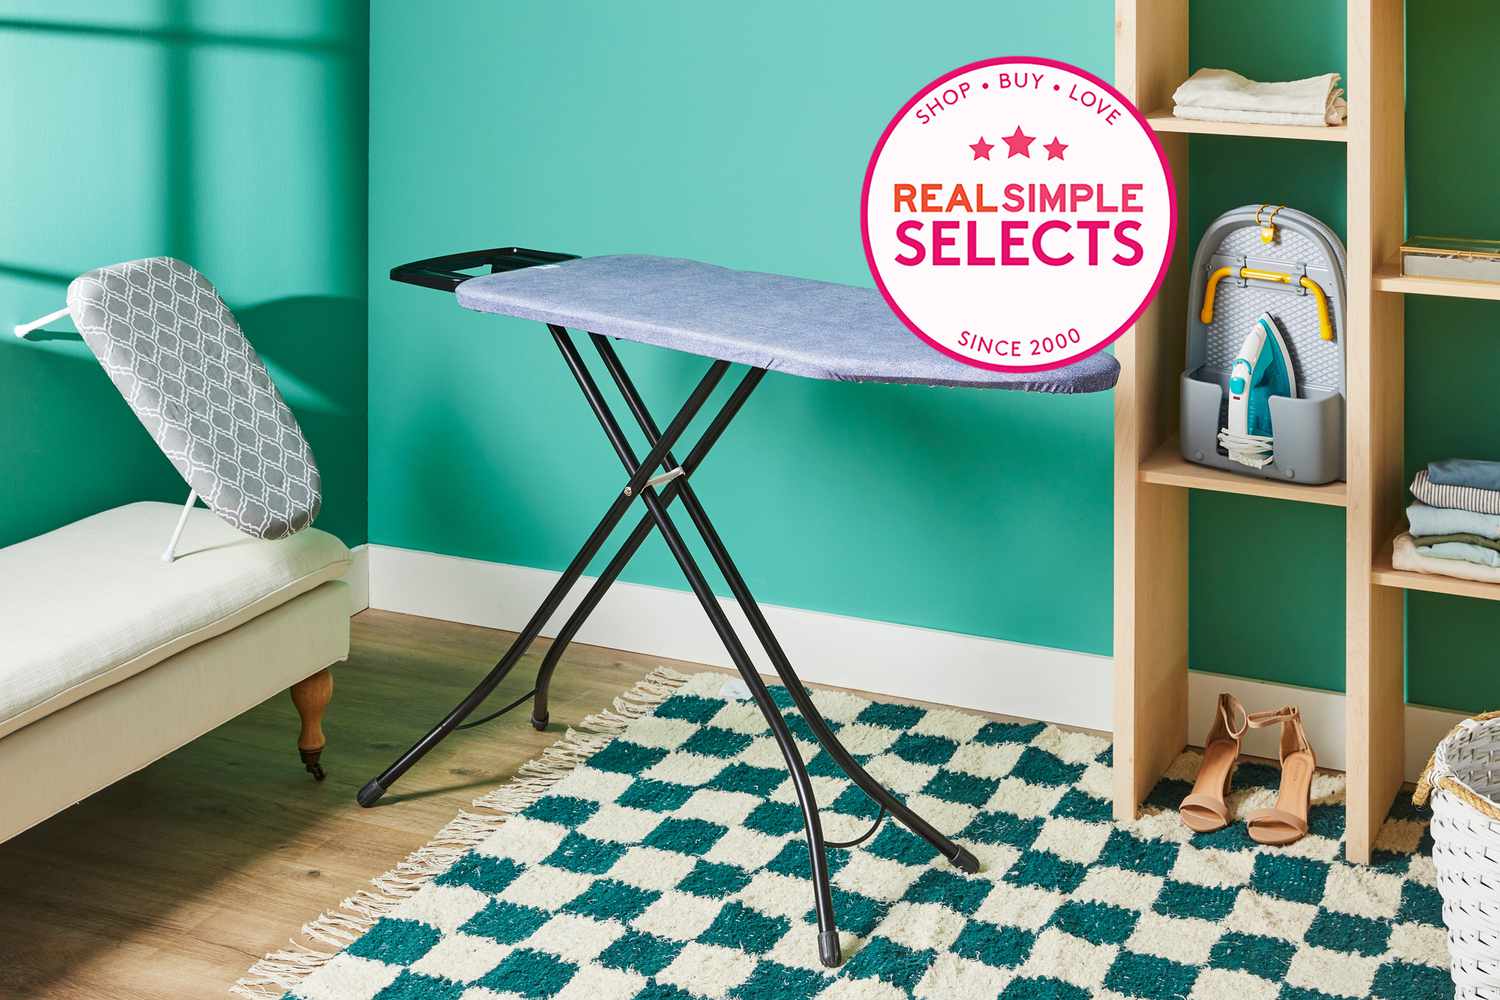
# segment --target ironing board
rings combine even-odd
[[[245,534],[264,539],[284,539],[310,525],[321,509],[321,478],[311,447],[264,365],[213,285],[196,268],[174,258],[158,257],[115,264],[81,274],[68,287],[68,307],[79,333],[132,410],[189,486],[220,517]]]
[[[874,290],[734,269],[686,260],[636,255],[585,257],[508,247],[431,258],[395,267],[392,279],[455,293],[462,307],[544,323],[626,471],[627,481],[601,520],[506,653],[480,684],[418,742],[359,792],[360,805],[370,807],[423,755],[455,729],[479,725],[533,699],[532,725],[546,728],[549,681],[564,650],[653,528],[659,531],[765,718],[783,756],[801,807],[809,848],[820,956],[824,966],[837,967],[842,961],[825,848],[857,846],[873,835],[887,814],[892,815],[967,874],[979,871],[973,854],[938,831],[875,780],[842,745],[811,700],[690,484],[690,478],[768,370],[820,379],[1071,393],[1103,391],[1114,386],[1120,369],[1114,358],[1100,353],[1071,366],[1040,372],[1008,373],[970,367],[929,348],[905,329]],[[785,720],[666,508],[679,500],[809,729],[837,764],[881,809],[869,832],[848,843],[825,842],[812,784]],[[532,692],[481,719],[465,722],[521,658],[637,497],[647,511],[558,634],[545,657]],[[663,432],[651,415],[609,339],[631,340],[713,359],[706,373]],[[567,329],[586,331],[650,449],[639,461]],[[733,363],[750,368],[681,462],[671,450]],[[488,267],[484,276],[464,272]]]

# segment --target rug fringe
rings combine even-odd
[[[460,811],[431,841],[332,910],[301,928],[309,942],[291,941],[289,948],[266,954],[228,992],[252,1000],[277,1000],[322,966],[372,926],[502,826],[509,817],[524,810],[624,730],[632,722],[648,714],[689,680],[689,676],[660,666],[633,687],[614,699],[612,708],[588,717],[537,757],[523,764],[513,780],[473,801],[472,805],[489,811],[484,813]],[[329,946],[329,950],[319,949],[313,942]]]

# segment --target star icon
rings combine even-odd
[[[1018,125],[1013,135],[1002,137],[1008,148],[1007,159],[1019,155],[1029,158],[1029,147],[1036,137],[1026,136]]]
[[[1048,153],[1048,161],[1055,159],[1060,160],[1064,159],[1063,151],[1068,148],[1068,144],[1062,144],[1059,139],[1055,136],[1052,142],[1043,146]]]
[[[969,146],[973,152],[973,160],[984,159],[989,160],[991,151],[995,145],[986,142],[982,135],[977,142]]]

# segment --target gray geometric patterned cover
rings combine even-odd
[[[320,475],[307,440],[262,363],[211,283],[192,267],[173,258],[159,257],[117,264],[87,272],[70,283],[67,299],[71,316],[83,339],[163,452],[210,509],[242,532],[263,539],[282,539],[310,525],[322,505]]]

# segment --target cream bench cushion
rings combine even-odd
[[[279,541],[265,541],[242,534],[209,511],[197,508],[190,515],[173,563],[160,559],[181,510],[180,506],[145,501],[110,510],[0,550],[0,738],[211,637],[220,635],[345,573],[351,557],[345,546],[330,534],[311,528]]]

